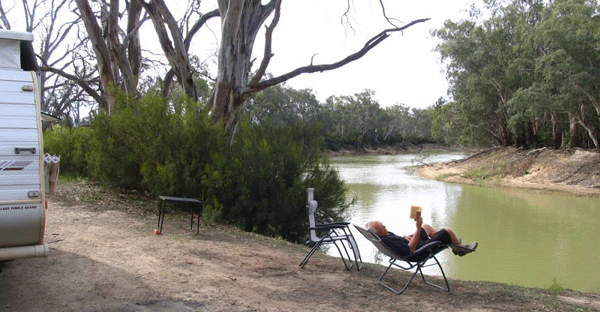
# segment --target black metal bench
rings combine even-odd
[[[158,224],[159,232],[162,233],[163,224],[166,211],[166,207],[167,203],[171,203],[173,205],[179,205],[186,206],[190,207],[191,211],[191,221],[190,228],[193,229],[194,215],[197,214],[197,234],[199,234],[200,219],[202,212],[202,203],[200,200],[189,198],[179,197],[163,196],[159,196],[159,203]]]

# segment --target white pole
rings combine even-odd
[[[314,200],[314,188],[308,188],[307,190],[308,196],[308,200],[309,202],[313,200]]]

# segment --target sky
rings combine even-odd
[[[384,108],[398,103],[417,108],[426,108],[434,104],[439,97],[449,99],[447,93],[448,86],[439,54],[433,51],[439,41],[431,36],[430,30],[441,28],[446,19],[457,21],[468,17],[468,10],[472,2],[481,5],[482,0],[426,0],[416,1],[398,0],[283,0],[280,22],[274,32],[272,51],[274,55],[267,72],[276,76],[286,73],[298,67],[309,65],[313,57],[313,64],[327,64],[335,62],[358,50],[371,38],[385,29],[392,27],[383,17],[380,1],[385,5],[386,13],[399,27],[416,19],[431,18],[427,21],[414,25],[403,32],[395,32],[360,59],[333,71],[302,75],[287,81],[286,86],[298,89],[311,89],[321,102],[330,96],[350,96],[367,90],[374,90],[374,99]],[[189,54],[198,54],[204,60],[216,53],[219,35],[220,21],[215,18],[195,36]],[[144,48],[162,54],[151,23],[147,22],[141,29]],[[253,71],[259,65],[263,55],[264,35],[263,31],[258,35],[254,48],[255,61]],[[166,2],[175,16],[181,16],[188,0],[170,0]],[[202,11],[209,11],[216,8],[216,1],[202,1]],[[348,14],[348,26],[342,26],[341,19],[350,2],[352,7]],[[18,18],[23,15],[13,12],[14,23],[19,24]],[[156,73],[163,76],[165,68]],[[265,26],[270,23],[270,17]]]
[[[446,19],[457,21],[468,17],[468,9],[473,1],[453,0],[426,0],[418,1],[384,0],[386,15],[399,21],[397,25],[403,25],[417,19],[430,18],[427,22],[417,24],[407,29],[402,33],[394,33],[362,58],[339,69],[323,73],[305,74],[288,81],[285,85],[298,89],[308,88],[313,90],[321,102],[331,95],[354,95],[367,89],[375,91],[374,99],[383,107],[399,104],[417,108],[426,108],[433,105],[440,96],[448,99],[447,92],[448,86],[439,54],[433,50],[440,41],[430,35],[430,30],[441,28]],[[315,55],[314,64],[332,63],[360,49],[366,41],[383,30],[391,27],[383,17],[379,0],[285,0],[282,4],[281,18],[273,39],[273,56],[269,71],[275,75],[280,75],[297,67],[310,64],[311,57]],[[353,2],[353,9],[348,13],[353,30],[341,25],[341,16],[346,11],[347,1]],[[262,40],[257,40],[255,47],[255,54],[262,55]]]

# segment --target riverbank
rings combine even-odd
[[[26,259],[0,264],[0,311],[308,311],[357,311],[373,309],[386,311],[600,311],[600,294],[584,293],[567,290],[556,284],[545,289],[527,288],[499,283],[450,280],[451,292],[445,292],[426,285],[419,279],[415,280],[404,294],[399,296],[387,291],[376,282],[384,267],[368,263],[360,270],[346,271],[340,259],[329,257],[322,253],[315,254],[303,270],[297,266],[309,249],[305,246],[240,231],[232,227],[203,223],[198,234],[189,228],[189,216],[168,214],[162,235],[153,235],[152,231],[156,226],[156,200],[135,194],[116,193],[83,181],[61,181],[54,196],[49,201],[45,239],[51,248],[49,259]],[[408,275],[393,271],[390,282],[399,284]]]
[[[600,152],[579,149],[559,150],[545,148],[534,150],[523,150],[512,148],[493,148],[470,154],[466,159],[448,162],[423,165],[416,168],[416,174],[422,177],[446,182],[479,185],[489,187],[508,187],[525,188],[548,192],[559,192],[577,196],[589,196],[600,197]]]
[[[474,149],[469,149],[457,147],[452,147],[441,144],[426,144],[416,145],[408,144],[404,146],[390,146],[375,148],[366,147],[361,149],[353,149],[349,150],[345,149],[334,151],[328,150],[326,154],[330,157],[349,156],[372,155],[385,155],[408,154],[415,154],[426,150],[428,153],[445,152],[458,152],[471,153],[475,151]]]

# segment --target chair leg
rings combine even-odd
[[[395,260],[390,262],[390,264],[384,272],[379,279],[379,283],[385,287],[389,290],[397,294],[402,294],[407,288],[419,272],[423,280],[426,284],[448,292],[450,291],[450,287],[442,267],[435,256],[431,258],[433,258],[436,262],[441,272],[445,282],[446,287],[441,286],[429,282],[425,279],[425,275],[423,274],[422,269],[424,267],[427,260],[420,262],[416,265],[410,265],[410,267],[405,268],[400,266],[403,269],[407,271],[411,269],[416,266],[415,272],[412,275],[406,284],[400,290],[396,290],[391,287],[383,282],[384,277],[393,265],[399,266],[395,264]]]
[[[342,246],[348,258],[348,262],[346,262],[346,259],[343,254],[341,250],[337,244],[337,241],[333,240],[333,243],[337,249],[344,264],[347,270],[349,270],[351,269],[353,265],[352,263],[352,259],[351,259],[347,249],[343,243],[343,242],[339,241]]]
[[[337,249],[344,264],[347,270],[350,270],[352,267],[352,262],[349,254],[346,248],[342,242],[340,242],[345,251],[348,258],[347,262],[342,251],[335,240],[330,241],[334,244]],[[312,255],[315,253],[318,248],[322,243],[324,239],[323,237],[322,239],[317,242],[305,257],[302,261],[299,266],[302,268],[304,267]]]
[[[322,243],[322,239],[315,243],[315,244],[313,247],[305,257],[299,266],[302,268],[305,266],[309,259],[314,253]]]
[[[357,245],[352,235],[350,235],[348,241],[349,239],[350,246],[353,252],[357,270],[360,270],[362,266],[362,259]],[[360,263],[359,265],[359,261],[360,259]]]
[[[445,291],[450,292],[450,289],[449,284],[445,275],[445,273],[441,265],[435,256],[431,257],[436,261],[437,265],[439,268],[441,272],[445,282],[446,287],[440,286],[436,284],[431,283],[427,281],[426,280],[424,275],[421,270],[421,268],[422,266],[419,267],[419,271],[421,272],[421,276],[424,282],[429,285]]]
[[[349,248],[351,248],[353,252],[354,257],[354,261],[359,271],[362,266],[362,259],[357,245],[352,235],[351,234],[346,236],[346,239],[335,239],[332,233],[328,233],[328,234],[315,243],[315,245],[309,252],[302,261],[299,266],[304,267],[309,259],[323,242],[326,238],[330,239],[326,243],[333,243],[338,251],[343,262],[347,270],[351,270],[352,266],[353,266],[352,259],[345,244],[344,244],[343,240],[347,240]],[[338,242],[342,245],[341,249]],[[342,253],[342,248],[345,250]],[[346,256],[343,255],[345,251]]]
[[[402,294],[407,288],[411,283],[419,271],[419,268],[413,273],[409,280],[404,286],[401,290],[396,290],[390,286],[384,283],[383,280],[384,276],[387,274],[390,269],[394,264],[395,260],[393,260],[384,272],[380,277],[378,281],[380,282],[378,283],[382,285],[385,287],[396,294]],[[409,269],[413,267],[411,265],[411,267]]]

